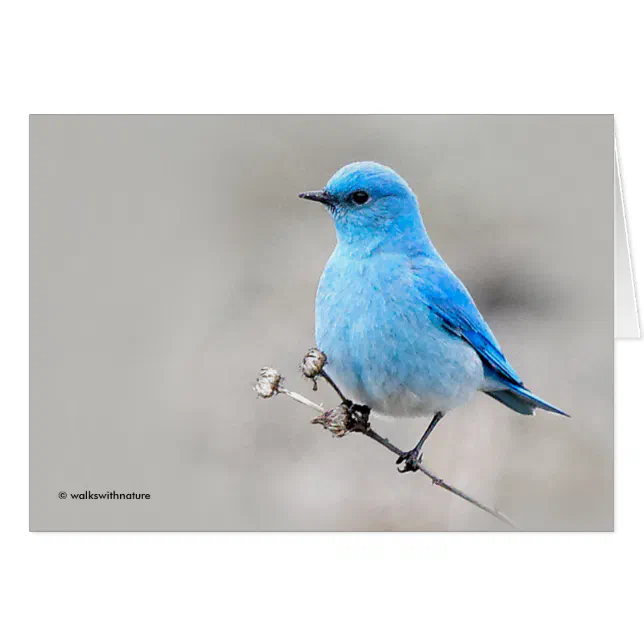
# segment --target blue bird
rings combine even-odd
[[[469,401],[480,390],[520,414],[533,415],[537,408],[567,416],[565,412],[546,402],[527,389],[504,355],[498,343],[467,290],[443,260],[430,241],[423,222],[416,197],[406,182],[392,169],[374,162],[356,162],[343,167],[334,174],[323,190],[303,193],[299,197],[324,204],[334,220],[337,243],[320,279],[316,299],[315,328],[317,347],[327,355],[326,372],[352,400],[378,413],[389,416],[433,417],[417,446],[397,459],[403,466],[401,472],[418,470],[423,443],[447,412]]]

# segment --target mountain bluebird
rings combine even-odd
[[[336,228],[337,245],[326,266],[318,286],[315,319],[317,347],[327,355],[326,372],[352,400],[352,407],[389,416],[432,416],[432,420],[417,445],[397,460],[404,465],[400,472],[417,470],[422,457],[421,451],[426,438],[446,413],[469,400],[480,390],[520,414],[533,415],[536,408],[563,415],[567,414],[546,402],[528,390],[503,354],[501,348],[466,289],[435,250],[425,229],[416,197],[406,182],[390,168],[373,162],[355,162],[338,170],[323,190],[299,194],[301,198],[323,203],[332,217]]]

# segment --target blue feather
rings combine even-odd
[[[511,383],[506,383],[507,389],[496,390],[492,391],[486,391],[487,394],[519,413],[531,415],[536,407],[549,412],[569,417],[570,415],[540,398],[524,387]]]
[[[469,292],[440,257],[436,251],[432,249],[436,257],[419,256],[412,259],[412,269],[417,277],[420,290],[427,306],[440,318],[444,327],[453,334],[461,338],[476,350],[479,355],[493,372],[502,378],[518,385],[523,384],[519,376],[504,356],[499,344],[477,308]]]
[[[453,334],[461,338],[476,350],[484,363],[487,380],[491,383],[485,392],[498,401],[521,414],[532,415],[537,408],[569,417],[567,413],[548,403],[531,392],[526,388],[519,376],[505,357],[498,342],[477,308],[471,296],[465,287],[440,257],[432,247],[434,257],[422,256],[413,257],[412,269],[417,276],[425,302],[431,311],[439,317],[445,328]]]

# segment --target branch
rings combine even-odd
[[[342,404],[325,412],[322,407],[303,396],[284,387],[284,380],[277,370],[272,368],[262,368],[254,388],[257,394],[264,399],[279,394],[283,394],[323,414],[310,422],[322,425],[338,438],[349,433],[359,433],[373,440],[398,456],[404,454],[402,450],[373,430],[369,422],[369,408],[356,405],[346,398],[324,369],[327,357],[316,349],[312,349],[306,355],[300,367],[303,375],[313,381],[313,389],[317,391],[317,378],[323,377],[342,400]],[[432,483],[452,493],[514,528],[517,527],[510,518],[498,510],[481,503],[464,492],[444,481],[421,463],[418,463],[418,470],[430,479]]]

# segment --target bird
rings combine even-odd
[[[427,234],[417,198],[407,182],[391,168],[369,160],[346,164],[333,175],[322,190],[299,193],[300,198],[323,204],[331,215],[338,240],[319,280],[315,303],[315,335],[317,346],[327,357],[325,371],[354,408],[390,417],[421,417],[432,418],[416,446],[398,457],[399,472],[416,471],[420,465],[424,443],[446,413],[470,401],[476,393],[481,391],[520,415],[533,415],[537,409],[568,417],[567,413],[530,392],[509,362],[466,288],[438,253]]]

